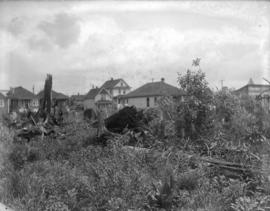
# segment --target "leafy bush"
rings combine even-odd
[[[180,101],[178,105],[178,111],[180,119],[184,121],[183,125],[185,125],[185,136],[188,137],[195,138],[201,135],[204,135],[208,133],[208,129],[212,124],[211,116],[212,112],[211,112],[213,104],[213,96],[212,92],[208,86],[208,84],[205,78],[205,74],[200,70],[196,71],[187,70],[187,73],[184,75],[179,74],[178,78],[178,82],[181,88],[185,93],[185,97],[184,101]]]

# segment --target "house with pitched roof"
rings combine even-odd
[[[121,98],[121,102],[126,105],[130,106],[134,106],[138,108],[156,107],[158,99],[163,96],[167,96],[171,97],[175,99],[183,98],[183,92],[179,89],[178,88],[164,82],[166,81],[162,77],[161,81],[156,82],[152,82],[145,84],[144,85],[125,95]]]
[[[8,100],[5,95],[0,92],[0,119],[1,119],[3,115],[8,113]]]
[[[69,98],[69,97],[59,92],[57,92],[53,90],[52,91],[52,105],[64,106],[67,105]],[[40,91],[37,95],[40,105],[43,101],[44,93],[43,89],[42,91]]]
[[[120,78],[121,79],[115,79],[111,78],[111,79],[105,82],[101,87],[109,91],[110,95],[113,97],[124,95],[130,92],[131,88],[124,80]]]
[[[85,96],[83,106],[84,106],[84,110],[89,109],[94,109],[98,108],[99,109],[112,107],[113,105],[113,99],[111,95],[108,90],[102,87],[101,88],[95,87],[97,88],[92,88]]]
[[[234,94],[241,97],[242,96],[250,96],[257,99],[261,100],[263,107],[267,109],[268,110],[270,110],[270,84],[255,84],[253,80],[249,78],[249,82],[247,84],[240,88],[234,91]]]
[[[38,99],[36,95],[30,91],[20,86],[19,87],[11,88],[10,89],[7,93],[8,105],[8,112],[17,111],[23,110],[27,108],[34,109],[36,109],[39,105]]]

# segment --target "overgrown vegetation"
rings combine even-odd
[[[18,210],[36,211],[41,210],[199,210],[233,210],[237,211],[252,210],[269,210],[270,204],[270,161],[269,157],[270,151],[270,114],[264,110],[259,102],[248,97],[238,98],[229,91],[211,91],[206,80],[205,75],[202,71],[194,71],[188,70],[185,75],[179,75],[178,81],[180,86],[185,92],[185,101],[179,101],[175,102],[169,99],[161,99],[159,110],[151,109],[144,112],[150,130],[152,134],[146,133],[136,139],[136,144],[129,133],[125,133],[112,139],[104,146],[98,145],[95,141],[96,130],[84,121],[71,121],[58,128],[57,133],[43,138],[36,136],[31,142],[27,143],[14,139],[13,132],[1,124],[1,138],[0,201]],[[165,123],[160,120],[160,111],[165,112],[169,118],[164,119]],[[136,145],[135,149],[127,145]]]

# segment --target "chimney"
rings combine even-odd
[[[165,80],[162,76],[161,81],[162,82],[166,81]]]
[[[253,80],[254,79],[250,78],[248,84],[250,85],[254,84]]]
[[[15,91],[13,87],[10,87],[10,91],[11,95],[15,95],[14,94]]]
[[[34,95],[35,93],[35,86],[33,84],[32,91]]]
[[[111,77],[111,81],[113,81],[113,77]]]

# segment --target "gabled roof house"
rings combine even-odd
[[[9,111],[15,111],[21,109],[23,109],[27,107],[32,108],[38,107],[38,99],[36,95],[28,90],[20,86],[19,87],[11,88],[10,89],[7,93],[7,97],[9,102]]]
[[[252,79],[249,79],[249,82],[247,84],[240,88],[234,91],[235,94],[241,96],[245,95],[252,96],[257,97],[255,96],[262,95],[270,95],[270,84],[255,84]]]
[[[255,84],[251,78],[248,83],[242,87],[234,91],[234,94],[241,97],[242,96],[250,96],[252,97],[260,100],[263,106],[266,110],[270,112],[270,84]]]
[[[10,89],[7,94],[7,96],[9,99],[24,100],[29,100],[36,99],[36,95],[30,91],[20,86],[19,87],[11,88]]]
[[[110,95],[114,97],[121,95],[124,95],[130,92],[131,88],[123,79],[119,78],[120,79],[115,79],[111,78],[111,79],[106,81],[101,87],[109,91]]]
[[[93,88],[85,95],[84,102],[84,109],[90,109],[101,108],[106,107],[112,105],[113,102],[111,101],[113,100],[112,97],[107,89],[103,88],[104,87],[99,88],[95,87],[97,88]]]
[[[161,81],[155,82],[146,83],[146,84],[123,96],[122,100],[124,104],[128,104],[130,106],[135,106],[139,108],[153,107],[157,106],[157,101],[160,97],[165,96],[169,96],[175,98],[181,97],[185,94],[179,89],[178,88],[164,82],[166,81],[162,77]]]

